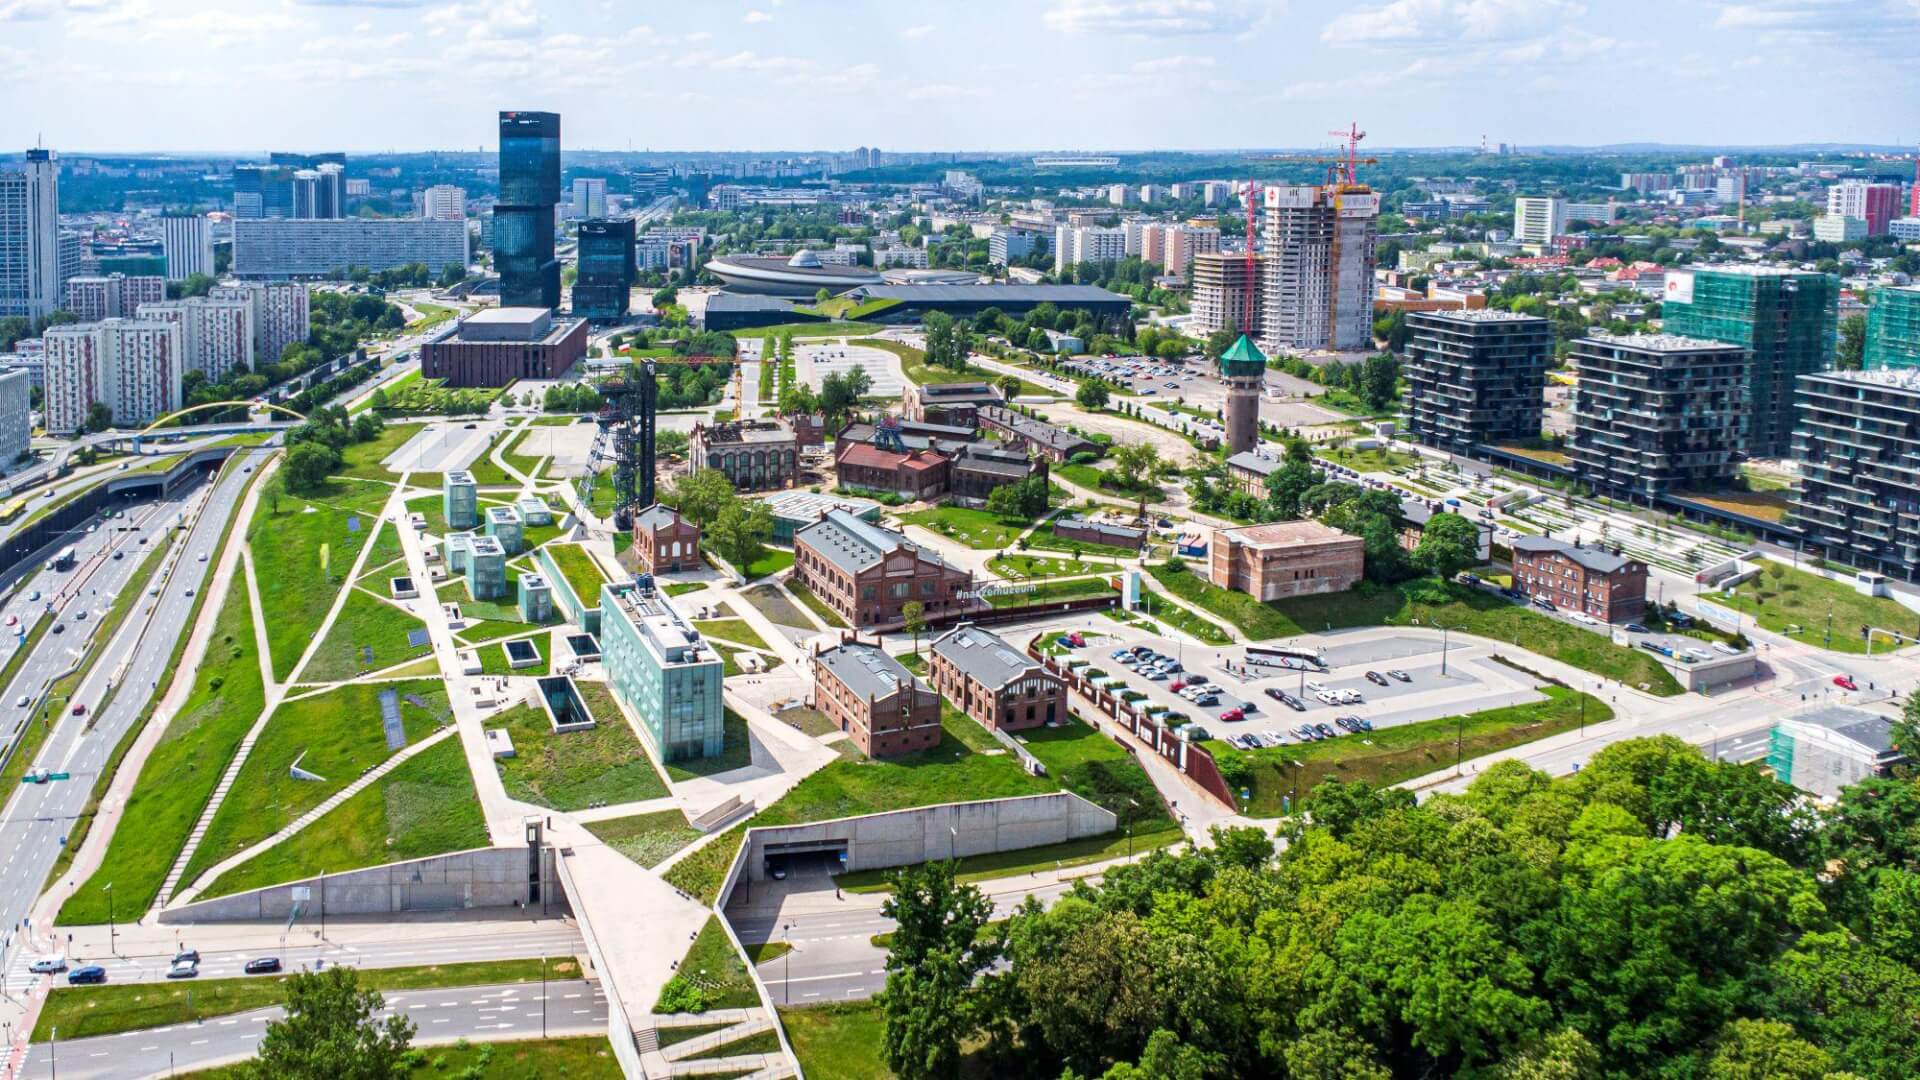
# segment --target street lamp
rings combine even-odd
[[[114,884],[110,881],[102,889],[106,893],[109,907],[110,943],[110,955],[117,955],[117,931],[114,917],[113,898],[112,889]]]
[[[1131,836],[1131,820],[1129,820],[1126,826],[1126,830],[1128,843],[1128,857],[1130,861],[1133,856],[1134,852]],[[1134,798],[1129,797],[1128,802],[1131,807],[1137,809],[1139,804]]]
[[[546,971],[547,955],[543,952],[541,959],[541,1002],[542,1040],[548,1038],[547,1012],[548,1008],[548,998],[546,980]]]
[[[790,965],[792,949],[791,940],[791,930],[794,924],[791,920],[782,926],[783,939],[788,947],[783,956],[783,1004],[791,1005]]]

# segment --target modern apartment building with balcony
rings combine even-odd
[[[1737,475],[1736,456],[1743,444],[1751,352],[1740,346],[1668,334],[1595,335],[1572,342],[1571,359],[1579,374],[1573,401],[1574,433],[1569,447],[1574,473],[1597,493],[1652,505],[1680,492],[1725,489]]]
[[[1850,372],[1830,371],[1799,378],[1799,418],[1792,455],[1800,464],[1800,480],[1791,497],[1791,515],[1801,529],[1808,551],[1912,582],[1920,568],[1920,368]]]

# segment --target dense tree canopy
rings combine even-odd
[[[1415,803],[1411,792],[1330,781],[1314,792],[1314,820],[1287,828],[1282,850],[1255,830],[1217,832],[1215,847],[1116,868],[1047,907],[1031,902],[1005,924],[959,939],[965,890],[922,882],[904,917],[941,929],[924,996],[889,1011],[889,1025],[918,1023],[898,1041],[940,1072],[964,1044],[998,1077],[1211,1080],[1230,1077],[1471,1077],[1483,1080],[1638,1077],[1902,1077],[1920,1074],[1920,975],[1911,967],[1920,881],[1902,865],[1912,858],[1916,804],[1907,781],[1881,781],[1851,789],[1824,824],[1804,812],[1791,789],[1751,765],[1714,763],[1677,738],[1616,742],[1575,775],[1555,779],[1512,761],[1486,768],[1466,792]],[[978,969],[969,994],[953,995],[953,980]]]

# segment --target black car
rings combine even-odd
[[[1324,723],[1312,725],[1316,731],[1322,736],[1328,738],[1336,737],[1336,733],[1332,727]]]
[[[77,968],[68,972],[69,985],[98,984],[106,982],[106,972],[103,967],[96,965],[89,965]]]
[[[1638,623],[1629,623],[1624,626],[1624,630],[1630,633],[1649,633],[1648,627]]]
[[[1296,711],[1304,712],[1307,708],[1302,701],[1292,695],[1282,691],[1279,696],[1279,700],[1288,707]]]
[[[282,970],[281,961],[276,957],[261,957],[249,960],[244,967],[244,973],[249,974],[257,974],[276,973]]]
[[[1388,685],[1388,679],[1383,675],[1376,671],[1369,670],[1365,672],[1366,679],[1378,685],[1383,686]]]
[[[197,964],[201,959],[200,955],[196,949],[181,948],[175,953],[174,962],[189,961]]]

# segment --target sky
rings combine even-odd
[[[1124,150],[1331,146],[1329,131],[1357,121],[1372,148],[1498,143],[1576,145],[1641,142],[1741,145],[1829,142],[1915,144],[1920,132],[1920,0],[1141,0],[110,0],[0,0],[0,148],[46,145],[67,152],[494,149],[498,109],[559,111],[566,149],[705,150]]]

